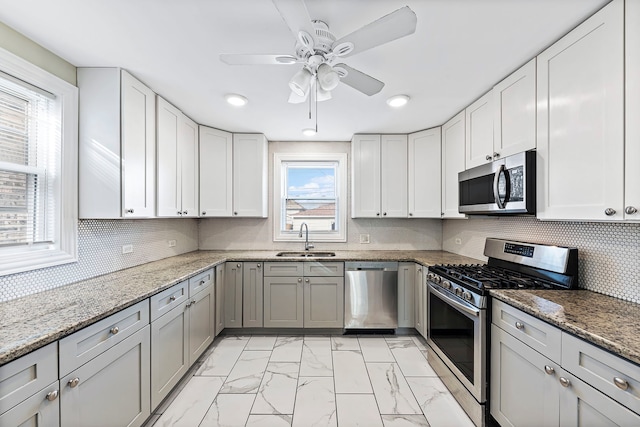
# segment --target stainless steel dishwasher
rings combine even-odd
[[[398,307],[397,302],[397,284],[398,262],[345,262],[345,329],[393,329],[397,328]]]

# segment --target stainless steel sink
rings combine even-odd
[[[333,257],[336,255],[335,252],[321,252],[299,251],[292,251],[288,252],[280,252],[275,255],[281,257],[307,257],[305,258],[314,257]]]

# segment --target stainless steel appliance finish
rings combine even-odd
[[[495,215],[510,214],[535,214],[536,206],[536,181],[535,177],[536,163],[536,151],[528,151],[500,159],[459,173],[459,212],[470,215],[475,214]]]
[[[397,304],[397,284],[398,262],[346,262],[345,267],[345,329],[393,329],[397,328],[398,309]]]

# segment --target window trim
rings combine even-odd
[[[53,94],[60,99],[62,112],[60,175],[54,187],[56,205],[54,243],[29,246],[19,245],[0,248],[0,276],[28,271],[77,261],[78,257],[77,227],[78,219],[78,155],[78,90],[75,86],[4,49],[0,48],[0,71]]]
[[[347,157],[347,153],[274,153],[273,176],[273,242],[300,242],[297,229],[290,232],[283,232],[280,228],[281,211],[282,207],[281,198],[282,178],[281,174],[282,170],[282,162],[310,161],[327,162],[339,162],[336,171],[336,187],[337,191],[336,198],[336,206],[338,214],[338,230],[334,232],[323,232],[315,233],[310,230],[309,235],[309,240],[317,242],[347,242],[347,236]]]

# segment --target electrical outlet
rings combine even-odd
[[[177,240],[173,239],[168,241],[168,246],[171,247],[175,247],[177,242],[175,241]]]
[[[461,238],[455,238],[455,244],[457,245],[461,245],[462,243],[462,242]]]
[[[122,254],[132,253],[133,251],[133,245],[131,244],[127,244],[129,245],[123,245],[122,248]]]
[[[370,235],[368,234],[360,234],[359,239],[360,244],[369,244],[370,242]]]

